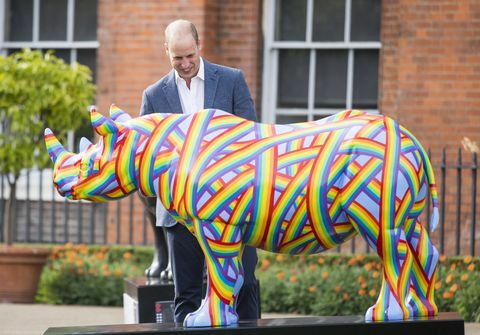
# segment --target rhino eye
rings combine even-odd
[[[97,172],[99,170],[99,166],[100,162],[99,159],[95,159],[93,165],[93,172]]]
[[[84,178],[85,177],[87,176],[88,172],[88,164],[84,162],[81,162],[80,165],[80,177]]]

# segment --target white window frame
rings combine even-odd
[[[76,55],[77,49],[99,49],[99,43],[97,40],[87,41],[74,41],[74,37],[75,1],[82,1],[80,0],[67,0],[67,37],[66,41],[39,41],[40,23],[40,0],[33,0],[33,10],[32,41],[18,41],[13,42],[9,41],[5,41],[4,31],[5,27],[5,0],[0,0],[0,50],[2,53],[6,53],[6,49],[18,49],[27,47],[31,48],[46,49],[71,49],[71,60],[72,62],[76,61]]]
[[[352,108],[353,92],[353,84],[354,62],[355,50],[381,50],[381,41],[363,42],[354,42],[350,41],[351,7],[351,0],[344,0],[346,4],[345,9],[345,17],[344,38],[344,42],[312,42],[312,36],[313,8],[314,0],[307,0],[306,41],[275,41],[274,34],[275,28],[276,0],[264,0],[263,5],[263,26],[264,38],[262,100],[262,121],[268,123],[275,123],[277,115],[308,116],[308,121],[312,121],[317,116],[322,116],[331,115],[344,109],[326,108],[315,108],[314,104],[316,61],[316,51],[319,50],[339,49],[348,50],[346,102],[345,109]],[[279,50],[304,49],[310,50],[308,94],[307,108],[277,108],[278,71]],[[362,109],[365,111],[373,113],[378,113],[378,109]]]

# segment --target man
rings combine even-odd
[[[256,114],[250,94],[243,75],[239,70],[210,63],[200,57],[199,53],[201,49],[196,28],[191,22],[184,20],[178,20],[169,24],[165,31],[165,50],[173,68],[171,72],[160,80],[146,89],[143,94],[141,109],[141,115],[153,113],[194,113],[205,108],[216,108],[250,120],[256,121]],[[175,222],[165,210],[159,201],[157,201],[157,224],[166,227],[175,287],[175,322],[183,322],[187,314],[197,310],[201,304],[204,261],[204,255],[195,237],[182,225]],[[254,274],[257,261],[256,248],[246,247],[243,256],[242,262],[245,274],[244,284],[239,294],[237,310],[240,319],[256,319],[258,315],[258,304],[256,280]]]

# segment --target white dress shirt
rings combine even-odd
[[[185,80],[179,76],[178,72],[175,69],[175,79],[178,91],[183,113],[186,114],[190,114],[198,112],[200,110],[204,109],[204,88],[205,84],[204,75],[204,63],[202,58],[200,58],[200,63],[199,70],[196,76],[191,79],[190,85],[190,89],[188,88]]]

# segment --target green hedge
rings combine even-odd
[[[261,283],[262,312],[287,312],[308,315],[363,315],[369,307],[375,303],[381,286],[382,268],[379,258],[373,255],[359,255],[355,256],[340,254],[325,254],[310,256],[294,256],[278,255],[260,251],[260,262],[256,274]],[[435,300],[441,312],[458,311],[466,321],[480,322],[480,259],[468,256],[449,258],[441,257],[436,280]]]
[[[136,277],[141,276],[152,260],[153,249],[145,247],[102,246],[73,245],[69,243],[63,246],[54,246],[52,254],[42,274],[36,299],[39,302],[54,304],[67,304],[113,306],[122,306],[123,282],[125,277]]]
[[[309,256],[288,256],[259,251],[259,262],[256,274],[261,283],[262,312],[295,313],[305,315],[362,315],[376,301],[381,283],[382,267],[377,256],[371,255],[324,254]],[[54,247],[52,256],[43,272],[36,301],[55,304],[101,305],[122,306],[123,278],[142,276],[145,269],[151,263],[153,248],[147,247],[102,246],[67,245]],[[480,258],[467,257],[441,258],[436,281],[435,299],[440,311],[458,311],[466,321],[480,322]]]

